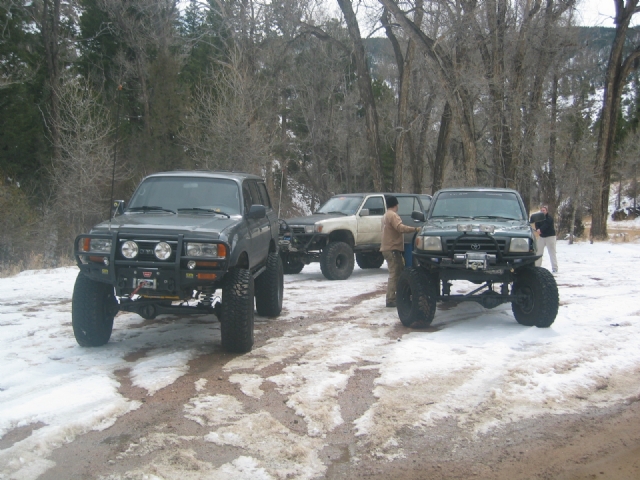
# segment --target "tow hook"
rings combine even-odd
[[[151,282],[142,281],[144,282],[140,282],[139,284],[130,295],[130,298],[137,294],[140,289],[146,286],[146,285]]]

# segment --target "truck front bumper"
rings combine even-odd
[[[229,267],[228,253],[231,247],[224,242],[205,240],[201,238],[191,238],[184,235],[122,234],[113,232],[106,234],[86,234],[76,237],[74,248],[74,256],[82,273],[93,280],[114,285],[117,296],[125,296],[137,293],[148,298],[169,298],[180,297],[185,292],[203,285],[218,285],[222,280]],[[134,241],[144,246],[165,242],[172,247],[171,255],[165,261],[155,258],[145,249],[140,248],[143,253],[132,259],[125,258],[120,250],[124,241]],[[217,243],[223,246],[227,255],[217,258],[185,256],[185,244],[189,241],[199,243]],[[102,248],[91,250],[92,240],[101,240],[100,244]],[[107,250],[105,241],[111,241],[110,246]]]

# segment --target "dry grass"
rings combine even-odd
[[[28,259],[19,261],[12,263],[0,265],[0,278],[6,278],[14,276],[26,270],[38,270],[46,268],[43,254],[31,254]],[[56,264],[57,267],[66,267],[75,265],[75,261],[71,258],[63,257],[57,259]]]
[[[609,240],[614,243],[619,243],[636,242],[640,240],[640,229],[620,225],[616,222],[609,219],[607,225],[607,229]],[[584,220],[585,230],[585,239],[590,237],[591,218],[589,217]]]

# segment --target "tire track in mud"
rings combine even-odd
[[[403,334],[412,332],[398,322],[392,326],[369,324],[359,315],[349,316],[350,310],[385,294],[386,288],[380,285],[375,290],[339,300],[339,304],[327,312],[320,310],[304,311],[300,317],[286,318],[281,321],[256,317],[256,338],[255,355],[269,355],[259,350],[275,343],[303,343],[299,349],[265,366],[230,369],[228,365],[254,355],[238,356],[223,353],[216,344],[211,352],[200,355],[190,361],[188,372],[170,385],[151,394],[132,384],[130,368],[113,372],[120,383],[119,394],[143,403],[140,408],[123,416],[106,432],[92,432],[53,453],[57,466],[42,478],[73,478],[88,474],[94,478],[103,475],[113,479],[124,478],[142,478],[143,474],[163,475],[167,478],[179,478],[176,473],[182,468],[201,472],[202,478],[214,478],[219,469],[249,455],[261,467],[273,475],[279,469],[287,469],[297,478],[306,478],[301,469],[303,460],[314,462],[325,466],[325,475],[340,477],[344,472],[353,471],[353,462],[370,457],[369,445],[356,437],[354,424],[376,401],[373,392],[379,365],[362,358],[345,365],[328,368],[327,372],[347,376],[345,387],[334,397],[342,421],[335,426],[321,427],[321,440],[308,432],[309,419],[304,412],[296,411],[295,395],[305,388],[306,383],[296,384],[292,390],[277,381],[289,375],[301,375],[314,370],[317,352],[325,348],[335,348],[335,338],[330,335],[340,335],[340,328],[368,331],[386,346]],[[270,435],[282,439],[290,437],[306,445],[297,461],[283,460],[269,467],[269,460],[249,444],[241,446],[221,440],[226,435],[242,435],[244,422],[259,421],[267,427],[277,429]],[[241,419],[206,427],[185,417],[185,405],[226,397],[235,398],[242,406]],[[242,393],[241,385],[230,381],[230,377],[239,372],[257,374],[263,379],[260,388],[264,393],[258,400]],[[133,364],[145,358],[153,349],[143,349],[129,354],[123,359]],[[87,460],[69,470],[66,459],[70,456]],[[163,319],[136,324],[137,328],[169,321]],[[213,443],[205,439],[215,433],[217,441]],[[171,460],[165,457],[170,450]]]
[[[280,362],[266,367],[259,372],[264,380],[261,387],[265,394],[258,400],[242,393],[239,385],[228,381],[233,372],[224,369],[230,360],[239,357],[219,351],[216,345],[213,352],[200,355],[189,362],[189,372],[171,384],[149,395],[146,389],[134,386],[131,379],[131,368],[118,369],[114,374],[120,384],[119,393],[125,397],[142,402],[140,408],[119,418],[113,426],[103,432],[91,432],[55,451],[52,458],[58,464],[41,478],[81,478],[87,476],[116,475],[112,478],[125,478],[128,472],[138,471],[140,464],[153,465],[170,448],[185,452],[196,452],[190,468],[202,468],[203,473],[246,454],[242,448],[205,442],[203,437],[211,431],[184,417],[183,406],[199,395],[230,395],[242,403],[245,416],[266,412],[294,435],[307,438],[306,422],[286,404],[289,396],[278,392],[277,385],[268,379],[281,375],[286,367],[303,363],[304,350]],[[320,444],[329,444],[316,452],[320,461],[329,464],[337,458],[345,458],[345,452],[354,451],[353,427],[351,422],[365,411],[374,400],[372,391],[377,369],[356,369],[350,376],[344,391],[337,399],[345,420],[336,431],[329,434],[333,440]],[[315,334],[308,330],[318,325],[339,324],[348,310],[380,295],[384,295],[385,289],[379,288],[347,299],[331,311],[306,311],[299,317],[280,321],[256,317],[256,349],[288,334],[293,334],[289,340],[295,343],[298,336],[305,337]],[[133,365],[151,353],[154,348],[146,348],[125,355],[124,360]],[[168,319],[161,318],[134,324],[133,328],[169,323]],[[202,379],[206,380],[205,392],[198,392],[194,385]],[[70,457],[84,459],[70,467],[65,459]],[[161,471],[157,465],[148,471]],[[206,468],[198,463],[203,461],[209,464]],[[179,455],[182,460],[190,455]]]

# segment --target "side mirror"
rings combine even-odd
[[[116,216],[121,215],[125,212],[124,211],[126,204],[124,200],[115,200],[112,205],[111,214],[112,218]]]
[[[263,205],[252,205],[249,211],[246,216],[249,219],[260,219],[266,217],[266,207]]]
[[[534,223],[543,221],[545,219],[545,215],[541,212],[537,212],[537,213],[532,214],[529,220],[529,223]]]
[[[411,214],[411,218],[418,221],[425,222],[426,220],[426,218],[424,212],[418,211],[413,211]]]
[[[359,214],[359,216],[363,217],[365,216],[369,216],[370,214],[370,210],[368,209],[362,209]]]

